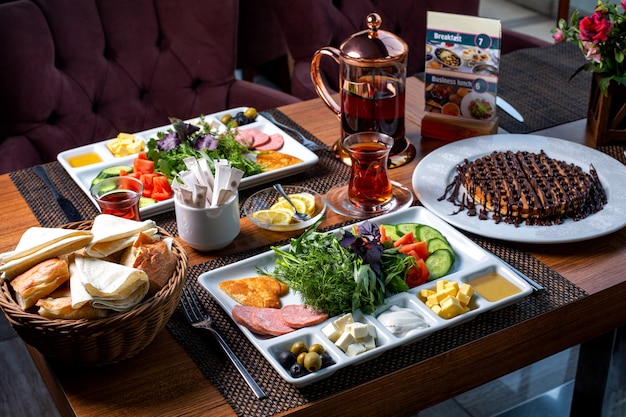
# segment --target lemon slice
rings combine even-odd
[[[304,202],[306,208],[304,212],[312,216],[315,214],[316,205],[315,198],[312,194],[306,193],[298,193],[289,195],[290,199],[294,202],[294,205],[296,205],[295,201],[300,201]]]
[[[284,198],[279,198],[279,200],[270,207],[270,210],[278,210],[282,209],[283,210],[290,211],[293,216],[295,212],[293,208]],[[305,203],[301,200],[291,200],[299,213],[305,213],[307,208]]]
[[[260,210],[252,213],[252,217],[256,220],[263,223],[278,225],[286,225],[290,224],[292,218],[293,208],[291,212],[281,209],[270,209],[268,210]]]

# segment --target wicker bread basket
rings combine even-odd
[[[96,366],[118,362],[136,355],[152,342],[158,332],[162,330],[176,308],[184,285],[187,267],[187,255],[181,244],[174,239],[172,249],[178,259],[174,274],[163,288],[153,296],[143,301],[132,309],[123,313],[114,313],[106,318],[93,320],[82,319],[78,320],[47,319],[37,314],[26,312],[20,308],[14,299],[12,288],[8,282],[2,282],[0,288],[0,305],[11,324],[21,338],[47,358],[67,363],[89,366]],[[68,224],[62,227],[82,230],[91,228],[93,220]],[[159,227],[159,233],[166,238],[172,236]]]

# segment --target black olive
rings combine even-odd
[[[286,369],[288,370],[296,361],[296,355],[295,355],[289,351],[282,351],[279,355],[278,359],[280,364]]]
[[[295,363],[289,368],[289,372],[292,377],[297,378],[305,375],[308,373],[304,367],[304,366],[297,363]]]
[[[326,353],[323,353],[319,355],[322,360],[322,368],[325,368],[334,364],[335,364],[335,362],[330,355]]]

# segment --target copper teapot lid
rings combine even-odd
[[[381,65],[405,61],[408,51],[408,46],[402,39],[390,32],[383,30],[379,30],[382,20],[380,16],[376,13],[372,13],[368,15],[366,20],[368,29],[354,34],[340,45],[340,51],[345,58],[368,65],[375,64]]]

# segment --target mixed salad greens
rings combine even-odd
[[[271,247],[277,256],[274,271],[259,271],[263,274],[272,276],[286,283],[294,290],[298,291],[305,303],[332,316],[359,309],[365,313],[371,313],[378,306],[384,303],[386,297],[410,289],[404,280],[408,269],[416,264],[414,258],[400,253],[398,248],[387,242],[383,243],[379,227],[367,220],[351,230],[342,230],[339,237],[331,233],[318,232],[316,229],[323,219],[321,219],[297,238],[291,240],[290,246],[286,250],[276,247]]]
[[[231,167],[241,169],[244,173],[244,177],[262,173],[264,167],[247,157],[246,153],[250,152],[246,146],[238,142],[235,138],[237,133],[236,129],[230,129],[219,135],[201,115],[198,125],[189,124],[179,119],[170,118],[173,127],[165,132],[157,132],[157,138],[151,138],[147,144],[147,157],[155,163],[155,170],[162,173],[172,179],[180,172],[188,170],[183,162],[186,157],[203,158],[207,159],[210,168],[214,171],[213,160],[226,159],[230,162]]]

